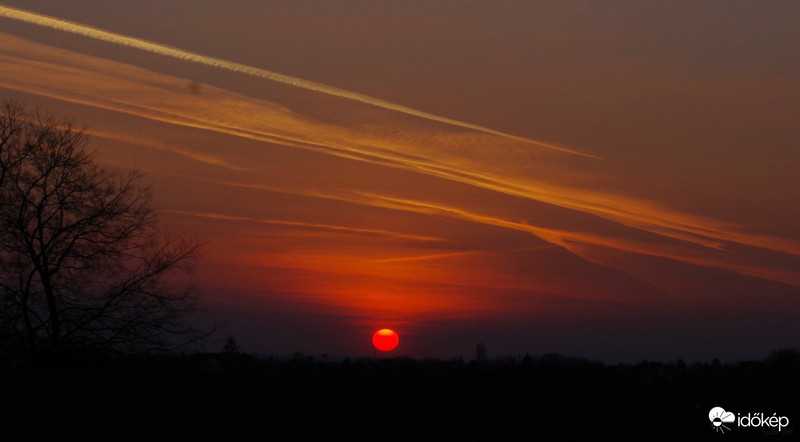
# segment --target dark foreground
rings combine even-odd
[[[783,352],[761,361],[727,365],[716,363],[691,365],[647,363],[611,366],[555,356],[480,363],[453,361],[418,361],[407,359],[359,360],[324,362],[301,358],[287,361],[261,360],[238,354],[197,355],[165,358],[107,358],[42,368],[15,361],[0,362],[0,440],[226,440],[520,440],[759,440],[786,441],[800,438],[800,358],[796,352]],[[773,426],[742,427],[730,422],[724,434],[716,432],[707,414],[716,405],[741,415],[757,413],[787,417],[790,424],[779,430]]]

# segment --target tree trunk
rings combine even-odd
[[[25,328],[28,353],[30,358],[35,361],[38,360],[38,351],[37,342],[34,329],[31,323],[31,321],[28,303],[28,294],[27,291],[22,294],[20,301],[22,305],[22,315]]]
[[[50,331],[50,341],[53,353],[58,355],[61,345],[61,330],[57,305],[56,297],[53,290],[49,272],[45,269],[41,269],[39,272],[47,303],[49,313]]]

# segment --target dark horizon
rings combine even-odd
[[[56,366],[33,368],[0,359],[1,386],[16,400],[0,403],[0,421],[7,436],[46,441],[66,434],[86,440],[141,440],[145,438],[224,438],[236,440],[267,432],[302,438],[343,434],[351,440],[410,440],[423,434],[430,438],[509,438],[530,437],[577,440],[756,440],[770,436],[795,437],[799,410],[795,399],[800,391],[800,351],[779,352],[762,361],[731,365],[719,363],[692,364],[643,362],[635,365],[606,365],[560,356],[481,362],[418,360],[402,358],[319,361],[299,356],[288,360],[256,359],[235,351],[188,355],[90,358]],[[726,419],[722,428],[713,419],[728,412],[737,417],[757,415],[780,419],[781,427]],[[52,407],[47,404],[60,402],[69,397],[69,407]]]

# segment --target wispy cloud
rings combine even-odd
[[[671,211],[655,203],[592,189],[578,188],[559,183],[570,176],[569,169],[559,176],[549,171],[550,164],[536,157],[533,162],[513,162],[520,148],[501,139],[465,138],[460,134],[451,135],[460,143],[460,152],[454,152],[446,131],[406,135],[378,132],[334,125],[300,116],[281,106],[207,86],[199,97],[186,89],[187,81],[129,66],[43,47],[9,36],[2,36],[5,41],[0,83],[7,87],[177,125],[207,130],[247,139],[317,152],[378,165],[402,169],[521,198],[542,202],[593,215],[637,229],[711,248],[724,248],[726,243],[737,243],[800,255],[800,245],[790,240],[745,233],[736,225],[707,218]],[[198,154],[184,150],[171,148],[175,152],[195,160],[218,165],[233,170],[247,169],[215,156]],[[480,150],[492,150],[492,158],[484,158]],[[531,178],[538,174],[553,180]]]
[[[253,172],[252,168],[243,167],[232,164],[227,160],[219,156],[200,153],[187,148],[178,147],[172,144],[166,144],[158,141],[150,140],[130,135],[94,129],[89,129],[89,135],[109,140],[113,140],[121,143],[143,147],[149,149],[171,152],[186,158],[202,163],[220,167],[236,172]]]
[[[478,212],[474,209],[438,202],[400,198],[387,195],[332,190],[303,190],[242,183],[219,181],[183,176],[184,179],[207,181],[218,185],[292,194],[324,200],[340,201],[364,206],[466,221],[483,225],[527,233],[555,246],[561,247],[595,263],[594,254],[588,252],[585,246],[607,248],[622,252],[655,257],[706,267],[720,269],[800,287],[800,279],[796,272],[780,267],[771,266],[769,261],[754,261],[745,254],[727,251],[721,247],[710,247],[711,238],[699,239],[694,234],[678,235],[661,235],[656,232],[649,237],[642,238],[638,235],[627,235],[623,232],[615,234],[598,232],[589,227],[583,230],[570,230],[554,227],[547,227],[520,220],[497,215]],[[417,258],[382,258],[375,262],[398,262],[468,255],[475,252],[454,252],[421,256]],[[213,214],[206,214],[200,216],[240,221],[259,222],[250,218]],[[265,220],[266,223],[315,227],[313,223],[303,223]],[[364,232],[372,229],[350,229],[339,226],[329,226],[323,228],[350,230]],[[778,247],[762,247],[774,254],[785,253]],[[393,235],[405,235],[392,232],[367,232]],[[597,264],[614,266],[614,262],[606,261]],[[420,237],[424,240],[443,240],[431,237]],[[758,242],[754,238],[749,238],[747,242]],[[795,257],[789,261],[800,262]]]
[[[443,239],[435,237],[377,229],[364,228],[348,226],[324,224],[289,220],[265,219],[257,219],[249,217],[228,215],[216,213],[197,212],[177,210],[166,210],[163,212],[168,213],[193,216],[201,218],[216,220],[262,224],[306,229],[331,231],[385,237],[391,239],[397,239],[428,242],[441,242]]]
[[[424,112],[384,100],[302,79],[242,64],[203,55],[133,37],[107,31],[93,27],[57,18],[0,5],[0,16],[82,36],[114,44],[122,45],[169,57],[232,71],[321,93],[359,102],[437,122],[499,136],[562,152],[597,158],[596,156],[553,144],[505,133],[485,127]]]

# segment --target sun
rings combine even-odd
[[[373,345],[379,350],[384,351],[390,351],[397,347],[399,342],[399,338],[396,332],[390,329],[382,329],[375,332],[372,337]]]

